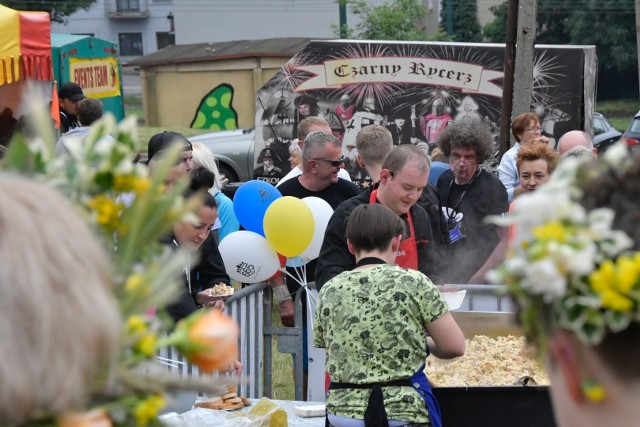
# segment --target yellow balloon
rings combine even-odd
[[[278,198],[278,199],[271,203],[265,213],[263,224],[266,239],[270,246],[279,253],[287,257],[293,257],[298,255],[304,251],[311,242],[315,228],[314,223],[313,214],[307,205],[301,200],[297,198],[289,196]]]

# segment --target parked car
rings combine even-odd
[[[207,146],[213,153],[216,159],[220,173],[225,175],[229,179],[230,183],[237,182],[243,182],[252,179],[254,163],[254,142],[255,130],[252,128],[227,131],[220,131],[191,136],[188,139],[193,142],[200,142]]]
[[[629,147],[632,151],[640,150],[640,110],[634,117],[630,124],[626,130],[621,137],[621,141],[625,142]]]
[[[620,140],[622,133],[615,129],[605,117],[601,113],[594,113],[592,122],[594,135],[593,140],[593,145],[597,148],[599,152],[604,152],[607,148]]]

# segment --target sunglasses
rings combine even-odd
[[[310,160],[319,161],[323,161],[327,162],[333,167],[338,167],[342,164],[344,163],[345,159],[346,158],[342,157],[341,158],[333,160],[334,159],[319,158],[315,158]]]

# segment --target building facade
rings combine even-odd
[[[84,35],[92,35],[96,37],[118,43],[120,51],[120,56],[123,62],[154,52],[165,46],[175,44],[175,36],[173,25],[173,0],[98,0],[87,10],[81,10],[70,16],[67,23],[51,23],[51,32],[58,33]]]

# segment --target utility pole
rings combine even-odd
[[[518,15],[519,0],[509,0],[508,7],[504,66],[504,72],[502,100],[502,107],[500,123],[500,133],[499,150],[500,158],[510,147],[510,130],[513,102],[513,94],[516,48],[516,42]]]
[[[519,3],[518,10],[518,28],[516,52],[513,103],[513,109],[512,113],[514,117],[520,114],[531,111],[531,104],[533,84],[534,48],[536,33],[536,1],[524,1]]]
[[[346,6],[347,0],[338,0],[339,8],[339,26],[340,30],[339,33],[341,38],[343,39],[347,38],[347,13]]]
[[[635,0],[635,8],[636,30],[637,46],[638,60],[638,67],[639,85],[640,83],[640,0]]]

